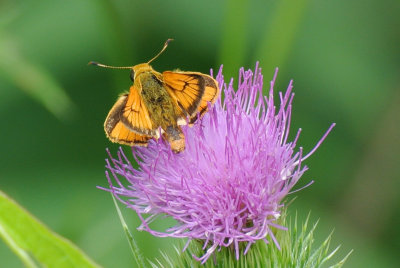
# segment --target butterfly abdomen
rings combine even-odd
[[[165,130],[164,134],[163,135],[170,145],[172,150],[176,153],[181,152],[185,149],[185,137],[180,127],[176,125],[174,126],[168,126]]]

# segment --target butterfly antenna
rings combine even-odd
[[[94,61],[91,61],[87,64],[89,65],[93,65],[105,68],[118,69],[131,69],[134,67],[132,66],[124,66],[120,67],[116,66],[111,66],[99,63]]]
[[[147,64],[149,64],[154,60],[161,54],[164,52],[168,45],[170,41],[173,41],[173,39],[167,39],[165,43],[164,44],[163,48],[162,49],[157,55],[147,62]]]

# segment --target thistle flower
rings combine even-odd
[[[284,199],[308,168],[301,163],[312,154],[325,138],[335,124],[330,127],[311,152],[304,156],[302,148],[295,149],[301,130],[300,129],[292,142],[288,141],[293,96],[291,80],[285,93],[279,93],[280,105],[276,107],[274,101],[274,85],[277,74],[277,69],[270,85],[268,97],[263,95],[263,77],[257,63],[254,72],[240,69],[237,92],[233,87],[233,78],[228,85],[224,81],[221,67],[216,77],[224,96],[224,100],[219,99],[204,117],[191,128],[184,128],[186,143],[185,151],[176,155],[163,140],[151,141],[147,148],[132,148],[132,154],[139,167],[135,170],[121,148],[117,158],[109,157],[106,174],[110,184],[109,190],[122,202],[137,213],[142,223],[139,228],[159,237],[188,238],[185,249],[192,240],[202,241],[204,254],[195,258],[203,263],[216,251],[224,247],[232,247],[235,251],[235,256],[238,260],[242,247],[244,255],[257,240],[274,243],[279,249],[279,243],[274,235],[273,228],[285,230],[277,221],[281,214]],[[177,221],[174,226],[163,231],[155,231],[149,224],[167,215]]]

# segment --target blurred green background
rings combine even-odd
[[[396,0],[374,1],[325,0],[221,1],[140,1],[74,0],[30,1],[2,0],[0,4],[0,118],[1,126],[0,188],[55,231],[73,241],[98,263],[106,267],[135,267],[110,195],[95,186],[107,186],[104,170],[107,146],[114,152],[119,148],[106,139],[103,129],[103,120],[119,94],[130,86],[129,71],[104,69],[86,65],[91,60],[118,66],[133,65],[147,61],[158,52],[167,38],[174,38],[167,51],[151,65],[160,71],[177,68],[207,73],[224,63],[226,78],[237,77],[238,67],[253,68],[257,59],[261,62],[266,86],[273,75],[274,67],[280,67],[276,90],[285,90],[290,79],[294,79],[295,97],[292,121],[292,136],[300,126],[303,130],[299,143],[308,152],[333,121],[338,124],[322,146],[306,163],[310,168],[299,183],[299,187],[315,179],[314,185],[296,193],[297,198],[288,211],[293,216],[296,210],[302,219],[311,211],[312,220],[320,219],[316,240],[321,241],[334,229],[333,246],[343,244],[336,257],[341,258],[354,249],[345,267],[398,267],[400,246],[400,197],[398,193],[400,164],[400,93],[399,89],[400,53],[400,2]],[[151,259],[160,256],[159,250],[169,251],[176,240],[156,238],[135,230],[139,222],[133,212],[123,209],[145,255]],[[22,267],[21,261],[0,241],[0,267]]]

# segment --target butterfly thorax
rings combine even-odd
[[[139,75],[135,81],[135,84],[140,83],[141,87],[136,87],[141,89],[140,93],[148,110],[150,117],[156,127],[161,126],[162,129],[166,130],[168,127],[177,125],[177,115],[173,101],[165,88],[163,82],[156,75],[154,71],[152,72],[144,72]]]

